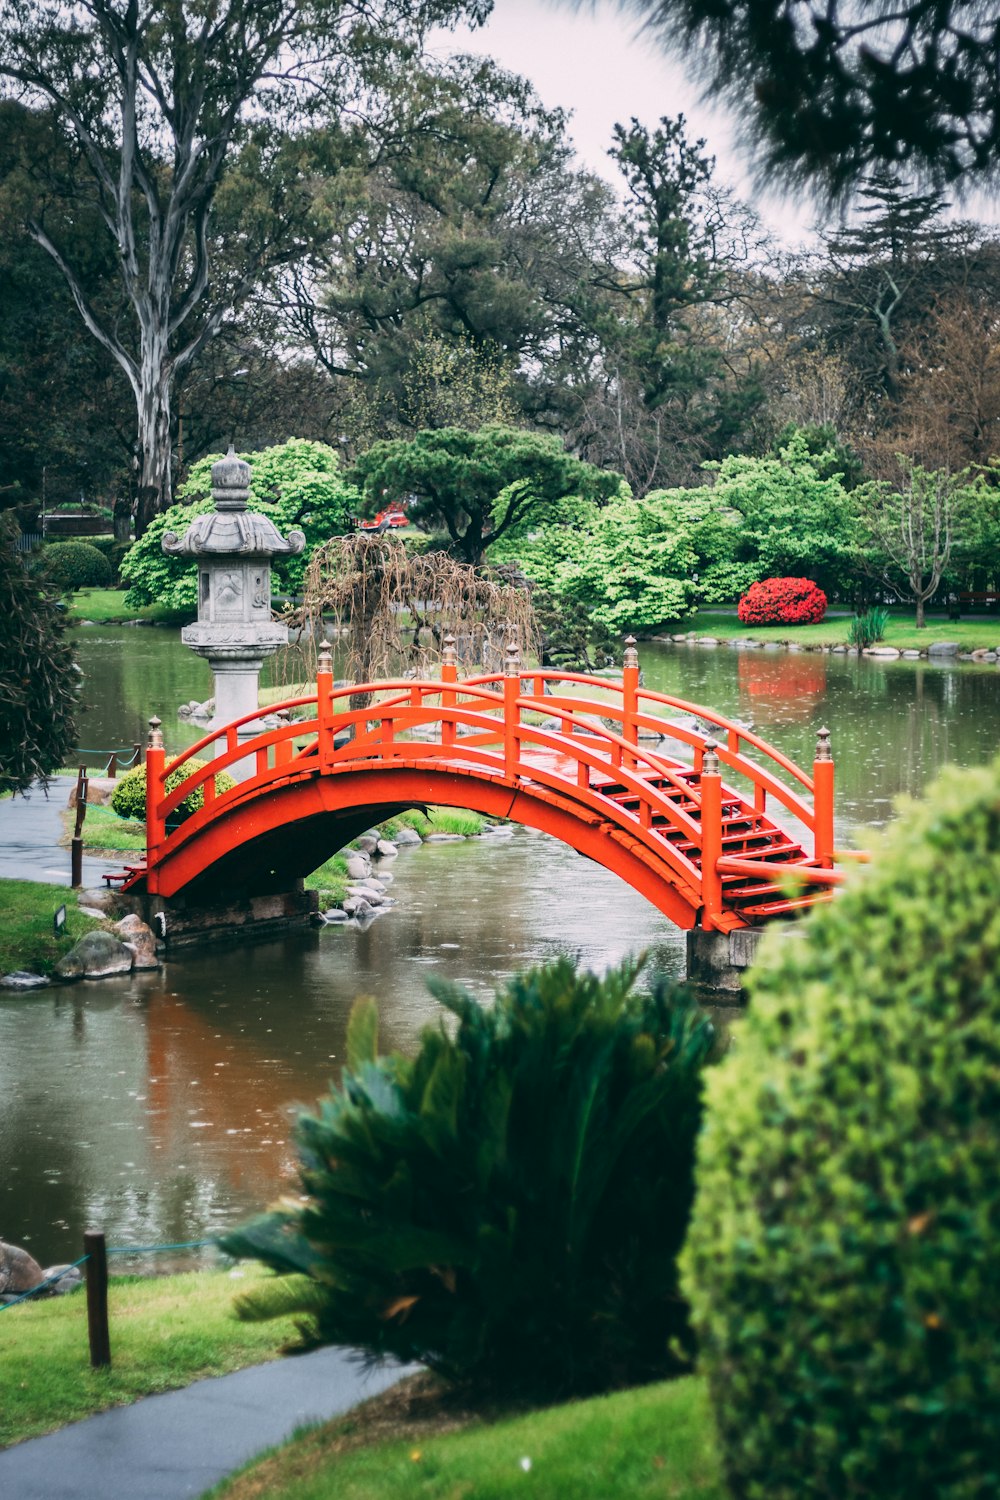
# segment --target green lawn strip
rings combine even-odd
[[[122,819],[108,807],[100,805],[88,805],[82,832],[84,853],[98,855],[106,853],[133,852],[144,852],[146,845],[146,830],[144,822]],[[69,843],[75,821],[75,809],[69,808],[63,816],[66,831],[61,841],[64,845]]]
[[[722,1500],[725,1494],[704,1381],[691,1377],[488,1423],[475,1422],[459,1431],[440,1434],[417,1426],[379,1442],[377,1426],[365,1446],[350,1448],[352,1427],[360,1427],[363,1440],[366,1408],[305,1434],[209,1493],[221,1500],[357,1500],[505,1500],[530,1494],[540,1500],[564,1500],[577,1495],[609,1500]]]
[[[258,1324],[237,1321],[232,1312],[233,1295],[246,1289],[248,1280],[268,1274],[256,1266],[237,1267],[238,1280],[229,1270],[209,1271],[159,1277],[112,1277],[109,1290],[109,1317],[112,1364],[109,1370],[92,1370],[89,1363],[86,1298],[82,1289],[65,1297],[31,1301],[0,1310],[0,1345],[4,1375],[0,1417],[0,1446],[6,1446],[155,1392],[177,1388],[207,1376],[221,1374],[276,1357],[295,1334],[291,1319]]]
[[[68,621],[76,623],[84,620],[97,624],[113,624],[139,620],[162,624],[182,624],[191,621],[191,611],[175,611],[160,605],[153,605],[140,608],[127,607],[125,603],[125,589],[78,589],[66,597],[66,614]]]
[[[55,885],[17,880],[1,880],[0,885],[0,974],[22,969],[47,975],[76,941],[88,932],[104,925],[101,921],[85,916],[78,910],[74,893]],[[54,935],[53,916],[63,903],[66,907],[66,921],[59,937]]]
[[[848,645],[851,616],[835,616],[813,625],[746,626],[740,623],[735,615],[700,611],[694,618],[661,629],[661,633],[693,633],[695,638],[709,636],[722,640],[752,639],[764,642],[793,643],[816,646]],[[934,641],[955,641],[965,650],[1000,648],[1000,616],[984,616],[955,621],[932,616],[923,630],[916,630],[913,614],[891,614],[881,643],[900,650],[911,649],[925,650]]]

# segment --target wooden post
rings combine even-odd
[[[156,869],[156,855],[165,838],[165,821],[159,811],[159,804],[165,792],[162,776],[165,763],[165,754],[160,719],[154,715],[149,721],[149,733],[146,754],[146,818],[147,840],[147,891],[151,894],[158,894],[158,873]]]
[[[519,712],[517,701],[520,694],[520,655],[516,643],[512,642],[506,647],[504,670],[503,695],[504,699],[503,724],[505,774],[510,777],[516,776],[518,771],[520,745],[517,730],[519,726]]]
[[[78,769],[78,775],[76,791],[76,806],[74,831],[71,841],[71,888],[78,888],[82,887],[82,855],[83,851],[82,830],[86,814],[88,787],[86,767],[82,765]]]
[[[630,635],[625,638],[625,648],[623,662],[622,738],[631,744],[636,745],[638,741],[638,733],[636,721],[639,677],[639,662],[635,637]]]
[[[449,633],[444,639],[444,648],[441,667],[441,682],[451,684],[457,682],[457,659],[455,637]],[[441,733],[443,746],[453,746],[456,739],[456,726],[454,721],[443,717]],[[441,696],[442,710],[454,709],[457,699],[456,692],[449,690],[443,690]]]
[[[713,738],[705,741],[700,778],[702,849],[701,867],[703,907],[702,926],[710,930],[716,927],[716,920],[722,910],[722,878],[718,868],[718,861],[722,853],[722,784],[717,753],[717,743]]]
[[[834,765],[830,743],[830,730],[824,727],[819,730],[813,767],[815,841],[814,849],[815,859],[823,868],[831,868],[833,864],[834,840]]]
[[[324,639],[320,645],[317,672],[317,709],[319,753],[321,762],[333,756],[334,744],[332,693],[333,687],[332,654],[330,643]]]
[[[91,1366],[95,1368],[109,1367],[111,1363],[110,1338],[108,1316],[108,1279],[105,1236],[102,1231],[88,1230],[84,1236],[84,1248],[86,1256],[86,1281],[88,1328]]]

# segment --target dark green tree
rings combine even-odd
[[[70,645],[64,639],[64,618],[54,597],[26,569],[21,556],[15,549],[15,530],[10,517],[0,519],[0,792],[21,791],[62,765],[76,743],[75,708],[79,680]]]
[[[386,501],[410,498],[409,515],[414,522],[428,530],[445,529],[455,557],[472,565],[480,564],[487,546],[533,520],[556,519],[558,503],[579,495],[594,501],[608,500],[621,486],[621,477],[573,458],[557,436],[491,425],[474,432],[455,427],[421,431],[411,440],[390,440],[377,443],[356,462],[351,476],[363,489],[371,509],[380,509]]]
[[[591,308],[601,350],[590,373],[590,391],[573,429],[574,441],[588,457],[622,470],[634,490],[642,494],[655,485],[689,482],[703,459],[721,457],[737,443],[760,396],[753,358],[739,373],[729,356],[747,269],[761,238],[754,217],[714,181],[714,159],[706,154],[704,140],[690,140],[683,115],[662,119],[653,131],[633,119],[629,127],[617,125],[611,155],[621,168],[626,185],[625,240],[605,296]]]
[[[615,265],[621,239],[608,186],[574,170],[562,112],[544,110],[529,84],[483,59],[463,58],[411,69],[384,92],[358,129],[343,136],[343,170],[317,184],[317,210],[327,236],[314,255],[286,271],[277,290],[290,340],[309,348],[330,374],[357,388],[357,416],[350,428],[367,430],[372,438],[438,425],[478,426],[503,417],[486,403],[474,421],[465,418],[474,379],[459,380],[462,389],[428,391],[427,350],[436,348],[438,373],[452,358],[489,374],[487,394],[500,382],[529,419],[556,421],[596,355],[593,306],[618,279]]]
[[[21,0],[0,0],[0,90],[42,110],[77,155],[79,187],[68,202],[43,192],[27,218],[28,231],[59,267],[86,328],[125,374],[135,397],[140,460],[139,530],[171,501],[170,410],[172,386],[252,291],[266,266],[302,252],[295,232],[310,221],[311,193],[302,191],[294,126],[302,127],[304,111],[321,100],[328,113],[360,102],[396,49],[417,40],[428,25],[487,14],[489,0],[315,0],[291,7],[282,0],[223,0],[207,6],[188,0],[92,0],[82,6],[59,0],[25,6]],[[128,314],[126,322],[110,321],[91,301],[66,235],[67,224],[84,208],[113,245]],[[218,276],[216,211],[227,176],[234,176],[247,212],[229,275]],[[43,174],[46,162],[35,160],[34,174]]]
[[[737,106],[749,128],[763,178],[777,172],[787,179],[808,181],[830,196],[842,195],[875,169],[897,170],[935,186],[958,180],[990,182],[995,176],[1000,145],[1000,39],[995,6],[986,0],[907,0],[891,5],[881,0],[619,0],[623,8],[640,15],[666,48],[683,51],[708,80],[712,90]]]

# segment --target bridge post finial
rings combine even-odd
[[[626,669],[638,669],[639,665],[639,660],[636,639],[631,633],[624,638],[624,644],[623,667]]]
[[[834,767],[830,739],[830,730],[825,727],[819,729],[813,766],[814,830],[814,857],[822,868],[832,868],[835,857],[834,800]]]
[[[444,636],[442,659],[444,663],[457,663],[456,639],[453,634],[449,633]]]
[[[332,657],[332,648],[330,642],[324,639],[320,644],[317,668],[318,672],[323,672],[332,673],[333,664]]]
[[[718,775],[720,771],[720,764],[718,754],[718,743],[713,737],[705,740],[701,774]]]
[[[149,727],[148,744],[149,749],[163,750],[164,743],[161,725],[162,721],[155,715],[148,720]]]
[[[516,641],[509,641],[505,650],[504,673],[505,677],[515,677],[520,675],[521,663],[520,652]]]

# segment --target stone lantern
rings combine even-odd
[[[270,566],[272,557],[301,554],[306,542],[303,532],[294,529],[284,540],[268,516],[246,510],[251,476],[250,465],[238,457],[231,445],[227,456],[213,465],[211,473],[214,511],[196,518],[182,537],[167,531],[161,541],[165,554],[198,560],[198,621],[182,630],[182,641],[209,662],[214,676],[215,713],[209,727],[216,729],[259,708],[259,675],[264,660],[288,642],[288,627],[272,620]],[[259,732],[260,726],[252,723],[242,726],[238,738],[247,739]],[[233,774],[250,772],[234,765]]]

